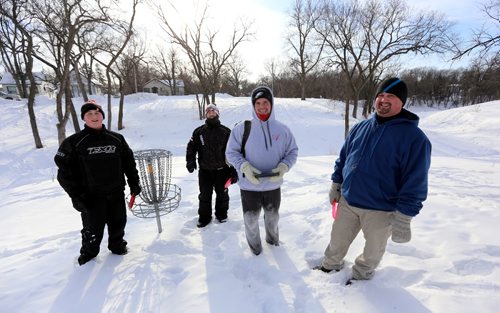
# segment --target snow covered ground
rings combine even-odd
[[[373,280],[356,283],[348,288],[343,285],[353,260],[362,250],[363,240],[360,234],[348,252],[346,269],[334,275],[311,270],[321,259],[329,238],[332,220],[327,198],[333,164],[343,142],[343,104],[323,99],[276,99],[276,117],[290,126],[299,145],[299,161],[285,177],[281,210],[279,247],[264,245],[263,254],[254,257],[245,240],[238,186],[231,186],[229,220],[224,224],[212,223],[204,229],[197,229],[197,175],[186,172],[184,159],[185,147],[194,128],[202,123],[197,117],[197,107],[193,96],[162,97],[146,94],[126,96],[123,133],[134,150],[165,149],[173,153],[172,182],[182,189],[182,200],[177,210],[162,217],[163,232],[158,234],[155,219],[140,219],[130,213],[126,231],[130,253],[124,257],[109,254],[104,237],[101,253],[96,259],[80,267],[76,261],[80,244],[80,218],[55,178],[57,171],[52,159],[58,147],[54,100],[38,98],[36,108],[38,125],[45,148],[36,150],[34,146],[26,106],[23,102],[0,100],[0,198],[2,202],[0,225],[0,312],[16,312],[151,312],[274,313],[297,312],[497,312],[500,305],[500,150],[500,101],[444,111],[410,108],[422,117],[421,126],[433,143],[429,196],[421,213],[412,221],[413,239],[408,245],[389,242],[385,256]],[[251,117],[249,99],[219,95],[217,99],[223,124],[231,127],[237,122]],[[117,110],[114,106],[113,124],[116,125]],[[74,132],[69,122],[66,135]],[[75,99],[78,109],[82,99]]]

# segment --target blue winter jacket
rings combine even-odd
[[[233,129],[226,147],[226,157],[228,161],[237,170],[239,178],[238,183],[241,190],[254,191],[268,191],[278,189],[282,185],[283,180],[276,182],[270,182],[268,178],[259,178],[260,182],[258,185],[253,184],[244,177],[240,171],[241,165],[246,161],[263,173],[269,173],[281,162],[287,165],[290,170],[295,163],[299,152],[293,135],[288,127],[275,119],[274,100],[270,116],[267,121],[261,121],[252,108],[253,116],[251,123],[251,130],[245,146],[246,159],[241,152],[241,147],[244,130],[244,123],[240,121]]]
[[[430,167],[431,151],[431,144],[427,137],[418,127],[419,117],[403,108],[402,117],[379,124],[374,114],[368,119],[353,126],[341,150],[339,157],[336,161],[331,181],[342,184],[341,192],[349,204],[358,208],[386,211],[393,211],[397,210],[406,215],[411,216],[417,215],[422,207],[422,202],[427,198],[428,184],[428,172]]]

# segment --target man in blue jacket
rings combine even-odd
[[[266,236],[265,240],[268,244],[278,246],[279,242],[278,220],[281,197],[281,186],[283,182],[283,177],[295,163],[298,155],[298,149],[293,135],[288,127],[275,119],[274,100],[272,92],[268,87],[258,87],[251,93],[251,100],[253,108],[253,118],[251,122],[250,132],[243,151],[242,150],[242,143],[244,131],[244,123],[237,124],[231,133],[226,149],[226,158],[238,172],[245,228],[246,239],[253,253],[258,256],[262,251],[258,219],[263,208]]]
[[[329,196],[330,202],[338,201],[338,213],[332,228],[330,242],[326,249],[321,265],[315,268],[325,272],[338,271],[344,267],[344,258],[352,242],[360,231],[363,231],[365,242],[364,250],[356,259],[352,269],[352,279],[357,280],[371,279],[384,254],[388,238],[392,236],[393,241],[399,243],[409,242],[411,238],[410,222],[412,218],[418,214],[427,195],[428,174],[431,156],[431,144],[427,137],[418,127],[419,117],[403,108],[407,97],[407,87],[403,80],[393,77],[385,80],[379,85],[376,95],[375,104],[376,113],[366,120],[354,125],[345,141],[335,164]]]

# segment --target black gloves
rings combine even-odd
[[[231,178],[231,184],[236,184],[234,183],[238,182],[238,174],[235,168],[231,166],[229,169],[229,177],[227,178]]]
[[[136,196],[140,194],[142,190],[140,186],[141,185],[137,185],[133,186],[130,186],[130,191],[131,195],[135,195]]]
[[[71,198],[73,207],[78,211],[82,213],[88,213],[88,211],[84,201],[82,197],[80,196],[76,196]]]
[[[189,173],[192,173],[196,168],[196,163],[187,163],[186,167]]]

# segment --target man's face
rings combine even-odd
[[[255,101],[255,105],[254,105],[256,113],[260,115],[270,114],[271,110],[271,104],[267,98],[260,98]]]
[[[389,117],[393,116],[397,114],[402,110],[403,104],[399,98],[393,94],[383,92],[379,94],[376,98],[375,103],[375,107],[377,115],[381,117]]]
[[[207,110],[206,114],[206,118],[208,119],[212,119],[216,117],[217,115],[217,114],[216,110],[212,109],[208,109],[210,110]]]
[[[87,126],[94,129],[98,129],[97,130],[102,128],[103,117],[101,113],[97,110],[90,110],[85,113],[84,117],[84,121]]]

